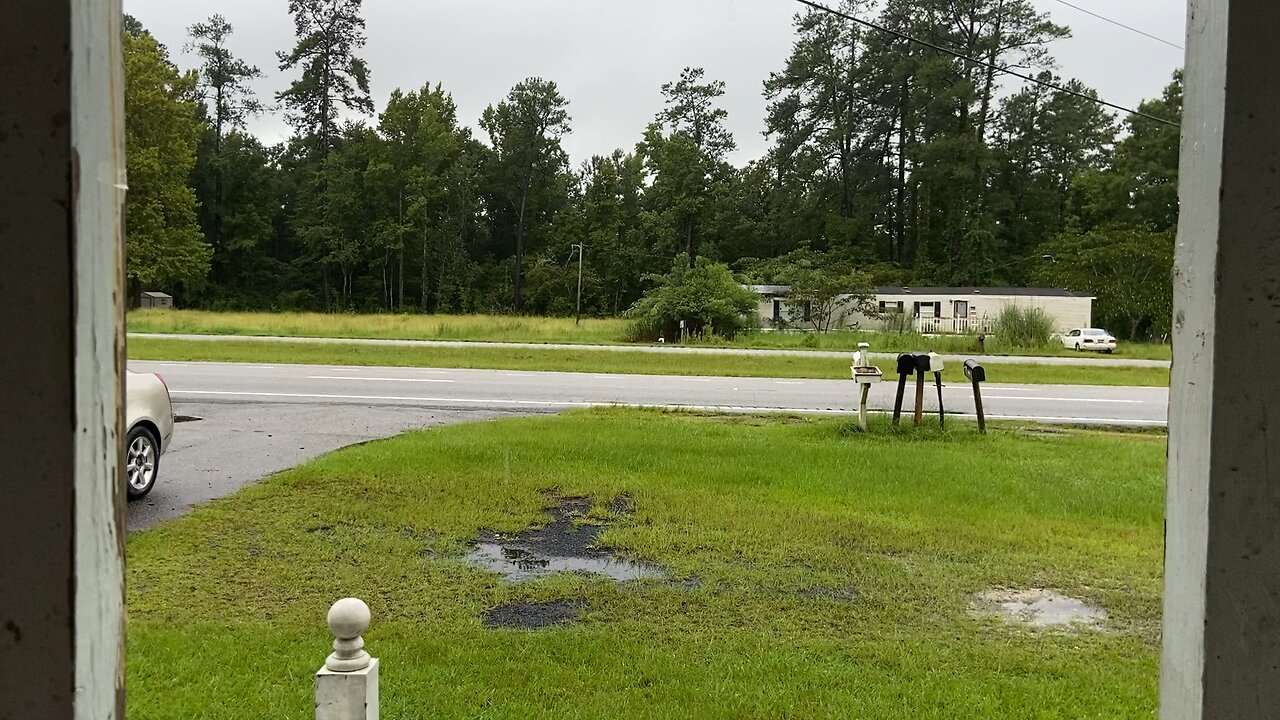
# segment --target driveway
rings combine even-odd
[[[161,460],[161,475],[153,492],[141,501],[129,503],[127,525],[130,531],[141,530],[186,513],[192,506],[232,494],[241,487],[343,447],[396,435],[408,430],[510,417],[513,413],[490,409],[441,409],[348,404],[338,412],[313,405],[248,402],[185,402],[175,396],[175,412],[204,418],[196,422],[183,422],[176,427],[174,444]]]

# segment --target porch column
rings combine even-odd
[[[119,0],[6,0],[0,3],[0,181],[0,498],[0,718],[76,720],[123,719],[123,517],[119,407],[122,337],[123,82]]]
[[[1239,719],[1260,720],[1280,717],[1280,367],[1280,209],[1280,49],[1274,33],[1280,26],[1280,3],[1261,0],[1191,0],[1181,174],[1181,216],[1175,270],[1174,354],[1168,484],[1164,642],[1161,685],[1161,717],[1165,720]]]

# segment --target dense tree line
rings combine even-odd
[[[573,313],[578,274],[572,246],[585,246],[583,310],[594,315],[623,313],[679,261],[698,273],[699,258],[728,265],[747,279],[768,283],[821,272],[825,298],[835,277],[859,284],[1058,285],[1098,293],[1101,319],[1134,336],[1167,333],[1173,229],[1177,220],[1178,129],[1135,115],[1123,121],[1094,101],[1094,90],[1055,74],[1048,44],[1068,34],[1025,0],[843,0],[842,8],[997,66],[1023,69],[1072,92],[1035,85],[1010,88],[989,68],[816,11],[797,15],[792,55],[766,83],[768,153],[740,168],[728,161],[737,144],[725,126],[725,84],[692,67],[661,88],[665,102],[636,144],[572,165],[561,143],[573,129],[572,106],[551,79],[528,78],[485,110],[475,130],[462,124],[449,91],[435,83],[395,91],[379,111],[370,98],[361,0],[289,0],[298,44],[277,56],[295,80],[268,102],[253,96],[248,84],[262,73],[235,57],[233,25],[219,15],[191,27],[187,41],[202,65],[184,73],[170,61],[167,50],[134,21],[126,29],[130,193],[128,244],[130,286],[170,290],[184,306],[371,311]],[[287,142],[269,148],[245,131],[247,120],[262,112],[283,112],[296,132]],[[1176,76],[1163,97],[1143,104],[1142,113],[1178,122],[1181,115],[1181,78]]]

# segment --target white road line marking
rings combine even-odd
[[[565,401],[526,401],[502,399],[438,398],[431,397],[381,396],[287,393],[215,391],[176,390],[172,394],[180,396],[192,395],[197,396],[253,397],[295,399],[361,400],[370,401],[431,402],[473,404],[517,404],[538,405],[550,407],[594,407],[595,403]]]
[[[310,376],[306,379],[313,380],[342,380],[376,382],[397,382],[430,383],[447,384],[454,383],[454,380],[446,379],[406,378],[369,377],[347,376]]]
[[[1043,397],[1025,396],[984,396],[983,400],[1004,400],[1040,402],[1089,403],[1126,404],[1145,404],[1145,401],[1139,400],[1117,399],[1081,398]]]

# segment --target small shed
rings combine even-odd
[[[150,291],[152,292],[142,292],[140,306],[142,308],[169,308],[173,307],[173,299],[171,295],[161,292]]]

